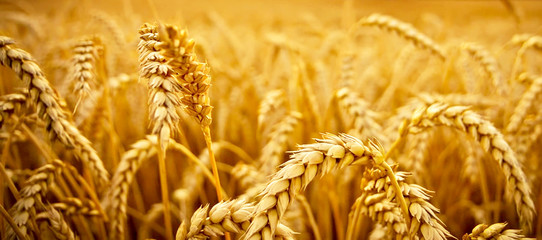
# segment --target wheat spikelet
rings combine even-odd
[[[2,65],[9,67],[28,85],[29,95],[30,101],[36,104],[38,115],[43,119],[46,124],[46,128],[51,139],[56,139],[69,148],[73,148],[76,157],[89,167],[100,188],[105,186],[109,181],[109,174],[103,165],[102,161],[90,144],[90,143],[79,131],[70,120],[70,115],[60,104],[61,100],[56,91],[51,87],[44,74],[29,53],[12,46],[14,41],[7,37],[0,36],[0,61]]]
[[[444,223],[435,215],[440,211],[430,203],[430,191],[418,185],[405,183],[405,178],[410,174],[403,172],[399,172],[395,173],[396,177],[408,206],[409,212],[413,220],[409,229],[403,219],[402,214],[397,204],[394,202],[395,190],[385,172],[378,169],[367,169],[363,175],[361,184],[362,194],[355,202],[354,207],[361,206],[361,213],[367,215],[379,223],[386,225],[390,234],[395,235],[395,239],[409,239],[409,233],[417,239],[445,239],[453,237],[445,228]]]
[[[46,220],[49,224],[49,228],[52,232],[55,238],[61,240],[75,240],[75,234],[67,223],[62,216],[62,214],[50,206],[47,210],[36,215],[36,219],[41,220]]]
[[[464,240],[498,240],[505,239],[509,240],[522,239],[528,239],[530,238],[525,238],[523,234],[522,235],[522,230],[516,229],[510,229],[504,230],[507,224],[508,223],[494,223],[496,224],[488,225],[484,224],[480,224],[473,228],[472,233],[466,234],[461,238]]]
[[[256,208],[255,216],[243,239],[261,238],[268,239],[274,235],[277,225],[290,204],[295,198],[298,192],[303,191],[307,186],[318,174],[323,175],[328,173],[336,167],[341,168],[354,164],[369,164],[377,158],[382,158],[383,155],[380,149],[370,141],[368,145],[351,136],[344,134],[338,136],[331,134],[325,134],[323,139],[316,139],[317,143],[304,145],[291,156],[291,160],[287,161],[268,183],[264,191],[260,194],[262,197]]]
[[[268,138],[267,142],[263,148],[260,158],[261,165],[260,170],[262,174],[269,175],[275,172],[277,166],[281,164],[283,160],[283,153],[286,150],[289,138],[290,138],[296,126],[302,117],[301,113],[297,112],[291,112],[286,116],[279,122],[273,126]]]
[[[450,106],[444,103],[437,102],[430,105],[420,108],[413,114],[408,129],[412,132],[418,132],[426,128],[441,125],[449,126],[465,132],[471,135],[474,139],[480,143],[484,150],[490,154],[499,164],[502,169],[505,176],[507,187],[506,196],[513,198],[522,228],[526,231],[530,231],[532,228],[533,219],[536,212],[533,201],[531,197],[531,188],[519,163],[513,151],[505,140],[502,134],[495,128],[491,122],[483,119],[477,114],[463,106]]]
[[[484,71],[490,79],[494,87],[496,88],[499,95],[502,95],[506,93],[507,89],[502,75],[496,59],[482,46],[478,44],[472,43],[464,43],[460,46],[476,61],[481,65]]]
[[[514,134],[519,129],[521,125],[524,120],[525,116],[529,110],[534,104],[537,96],[542,92],[542,77],[535,77],[533,80],[529,89],[524,92],[511,117],[505,131],[510,134]]]
[[[47,193],[51,184],[55,181],[55,177],[61,172],[65,165],[59,160],[55,160],[50,164],[45,165],[36,170],[36,172],[30,179],[26,180],[25,185],[20,192],[20,199],[15,203],[10,211],[15,223],[23,234],[28,236],[27,228],[29,220],[34,219],[36,215],[36,207],[43,207],[42,199]],[[12,227],[8,227],[4,230],[7,234],[8,239],[14,239],[15,237]]]
[[[207,205],[196,210],[191,219],[191,224],[184,232],[178,239],[188,239],[192,240],[201,239],[207,239],[211,237],[223,236],[225,232],[240,233],[244,232],[249,226],[254,213],[255,207],[253,203],[247,203],[243,200],[234,200],[217,203],[209,211],[209,206]],[[279,223],[277,230],[275,239],[292,239],[293,232],[287,227]]]
[[[437,44],[431,39],[422,33],[418,31],[415,27],[407,23],[402,22],[396,19],[389,16],[378,14],[374,14],[362,19],[358,23],[358,25],[365,26],[375,26],[383,29],[387,31],[393,32],[413,43],[420,48],[425,49],[429,51],[436,56],[443,60],[446,59],[444,50]]]

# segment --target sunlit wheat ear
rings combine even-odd
[[[49,164],[45,165],[36,170],[34,175],[30,179],[26,180],[25,185],[20,192],[20,199],[15,203],[10,211],[14,221],[24,235],[31,236],[28,232],[29,225],[29,221],[34,221],[36,216],[37,209],[44,207],[42,200],[49,190],[49,188],[55,181],[56,177],[64,167],[64,165],[60,160],[56,160]],[[15,239],[15,234],[13,230],[10,226],[7,226],[5,230],[9,239]]]
[[[407,203],[410,215],[412,220],[410,229],[407,227],[399,207],[396,203],[394,189],[390,181],[385,172],[377,169],[367,169],[363,175],[361,184],[362,194],[356,201],[353,208],[360,207],[361,213],[371,217],[372,220],[387,226],[388,234],[395,235],[395,239],[409,239],[409,234],[413,236],[413,239],[445,239],[454,237],[446,229],[444,223],[435,215],[440,211],[430,203],[430,191],[416,184],[409,184],[404,181],[410,174],[403,172],[396,172],[395,174],[398,182],[401,187],[402,193]]]
[[[83,136],[75,126],[71,120],[71,115],[62,105],[63,101],[59,96],[57,92],[50,84],[42,71],[31,55],[23,50],[13,46],[14,41],[8,37],[0,36],[0,60],[1,64],[12,69],[17,75],[28,87],[29,94],[28,101],[35,105],[38,114],[46,124],[46,129],[51,139],[57,140],[69,149],[72,149],[75,156],[87,166],[94,179],[98,183],[98,188],[102,189],[109,183],[109,174],[103,165],[102,161],[93,148],[87,138]]]
[[[337,168],[342,168],[354,164],[370,164],[374,162],[376,158],[382,158],[383,153],[371,143],[366,144],[351,136],[344,134],[339,135],[325,134],[323,139],[316,139],[316,143],[303,145],[291,155],[291,159],[283,164],[281,169],[275,174],[261,194],[262,198],[256,206],[255,215],[243,239],[261,238],[266,239],[272,239],[275,233],[277,225],[285,213],[288,207],[299,192],[304,191],[311,181],[318,175],[322,176]]]
[[[150,108],[149,118],[152,125],[152,132],[159,135],[162,150],[167,147],[167,142],[172,134],[178,131],[178,126],[180,118],[177,112],[181,105],[179,98],[181,87],[180,82],[173,76],[174,72],[170,65],[168,65],[167,60],[155,47],[159,43],[157,29],[156,27],[147,24],[140,28],[140,41],[138,46],[140,63],[140,76],[148,81],[149,108]]]
[[[413,115],[410,123],[407,128],[411,132],[418,132],[426,128],[442,125],[452,127],[467,133],[481,144],[482,148],[491,155],[494,160],[498,162],[503,171],[504,176],[506,180],[506,196],[514,201],[522,228],[527,232],[531,231],[533,223],[534,216],[536,212],[531,195],[531,188],[520,163],[518,161],[514,152],[504,138],[500,131],[496,129],[490,121],[484,119],[479,115],[470,110],[464,106],[450,106],[441,102],[437,102],[418,109]]]
[[[48,207],[45,211],[40,213],[36,215],[36,220],[44,220],[49,222],[49,228],[53,234],[56,239],[69,240],[74,240],[76,239],[75,235],[73,231],[68,224],[64,219],[61,213],[54,208]]]
[[[536,76],[538,77],[533,77],[530,87],[523,93],[519,102],[516,106],[511,117],[507,126],[506,127],[505,131],[510,134],[515,134],[521,126],[528,112],[535,103],[537,96],[539,96],[542,91],[542,77]],[[521,74],[519,79],[526,78],[526,75]]]
[[[507,87],[501,72],[500,68],[496,59],[491,55],[489,51],[482,46],[478,44],[472,43],[463,43],[460,48],[467,52],[476,62],[478,62],[485,73],[489,78],[493,86],[497,91],[498,94],[501,95],[508,93],[508,87]]]
[[[72,66],[71,80],[74,85],[74,91],[77,95],[78,99],[76,104],[74,108],[74,112],[77,112],[78,107],[85,98],[90,95],[91,91],[91,85],[96,85],[96,62],[99,55],[98,51],[103,51],[102,47],[95,40],[91,39],[83,39],[76,44],[73,49]]]
[[[508,223],[494,223],[496,224],[488,225],[484,224],[480,224],[473,228],[472,233],[466,234],[462,237],[462,240],[496,240],[505,239],[509,240],[526,239],[532,239],[530,238],[525,238],[523,234],[522,235],[522,230],[516,229],[510,229],[504,230],[507,224]]]
[[[363,26],[374,26],[395,33],[416,45],[421,48],[430,51],[434,55],[438,57],[443,60],[445,60],[446,56],[445,52],[442,47],[441,47],[431,39],[419,31],[414,27],[411,24],[403,22],[392,17],[380,14],[373,14],[369,16],[360,20],[357,24]]]
[[[174,71],[174,77],[180,82],[182,95],[181,102],[184,106],[184,110],[191,116],[195,118],[198,123],[202,126],[209,126],[212,121],[211,112],[213,107],[210,105],[209,90],[211,83],[211,78],[209,74],[210,70],[207,64],[198,60],[194,50],[195,41],[188,37],[187,31],[171,26],[167,26],[161,25],[159,29],[159,39],[160,43],[155,46],[161,51],[160,53],[168,60],[168,64]]]
[[[298,112],[292,112],[287,115],[280,121],[273,126],[271,131],[269,134],[268,139],[262,150],[260,158],[261,165],[260,169],[262,174],[269,175],[275,172],[277,167],[284,161],[283,158],[284,158],[283,153],[287,150],[288,142],[297,125],[302,118],[302,114]]]
[[[185,228],[184,233],[177,239],[187,239],[191,240],[202,239],[207,239],[214,237],[223,236],[226,232],[237,233],[244,233],[249,226],[253,216],[255,208],[254,203],[247,203],[242,200],[232,200],[230,201],[220,202],[209,209],[208,205],[201,207],[195,211],[191,218],[190,225],[186,227],[181,225],[180,228]],[[277,230],[275,239],[293,239],[294,232],[287,227],[279,223]]]

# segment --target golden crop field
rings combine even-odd
[[[459,1],[410,0],[406,1],[302,0],[250,1],[92,0],[0,0],[0,239],[176,239],[306,240],[403,239],[542,239],[542,109],[542,2],[501,0]]]

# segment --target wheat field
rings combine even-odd
[[[245,239],[338,239],[542,239],[542,144],[542,113],[537,106],[542,99],[542,3],[535,1],[488,0],[484,1],[321,1],[249,1],[245,0],[221,1],[124,0],[120,1],[0,1],[0,214],[0,239]]]

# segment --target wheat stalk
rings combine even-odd
[[[418,132],[426,128],[441,125],[449,126],[465,132],[471,135],[476,141],[480,142],[482,148],[492,156],[494,160],[498,162],[503,171],[505,177],[507,188],[506,195],[513,198],[522,228],[526,231],[530,231],[532,228],[533,219],[536,212],[533,201],[531,197],[531,188],[519,163],[513,151],[505,140],[502,134],[494,127],[492,123],[486,120],[466,107],[462,106],[450,106],[444,103],[437,102],[419,109],[413,114],[408,128],[410,132]]]
[[[90,144],[90,143],[79,131],[70,120],[71,116],[60,104],[62,101],[55,90],[51,87],[44,74],[28,52],[12,46],[14,41],[8,37],[0,36],[0,61],[2,65],[9,67],[17,74],[17,76],[27,84],[29,92],[29,98],[32,103],[36,105],[38,114],[46,124],[50,139],[56,139],[69,148],[73,148],[76,157],[84,163],[90,170],[101,189],[109,182],[109,174],[103,165],[102,161]]]

